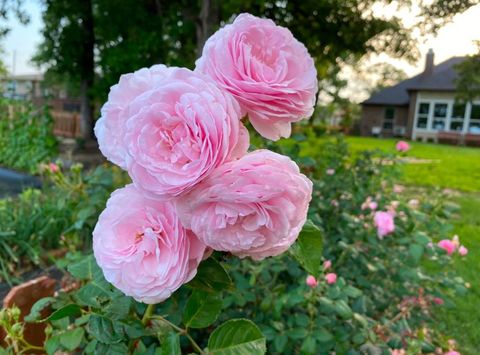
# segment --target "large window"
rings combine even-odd
[[[416,126],[417,128],[426,129],[428,124],[428,117],[430,108],[430,104],[428,103],[420,103],[418,106],[417,118],[417,122]]]
[[[464,122],[466,111],[466,104],[462,103],[459,103],[455,102],[452,108],[452,112],[450,124],[450,130],[453,131],[462,131],[463,129]]]
[[[435,130],[444,130],[445,128],[448,109],[448,104],[444,103],[435,103],[434,105],[433,118],[432,128]]]
[[[393,107],[386,107],[385,109],[383,125],[383,129],[389,129],[389,130],[393,129],[395,114],[395,108]]]
[[[470,133],[480,133],[480,104],[472,104],[471,107],[469,130]]]

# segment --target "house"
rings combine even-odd
[[[368,99],[362,103],[362,113],[360,125],[361,134],[365,136],[404,137],[416,140],[462,144],[480,145],[480,100],[468,103],[463,103],[455,101],[456,91],[456,65],[464,61],[466,57],[453,57],[438,65],[434,65],[434,54],[432,50],[427,53],[424,71],[418,75],[375,93]]]
[[[0,95],[9,99],[30,101],[37,107],[49,106],[51,114],[54,120],[54,132],[57,136],[70,137],[80,137],[80,125],[79,121],[80,103],[79,99],[71,96],[65,86],[48,84],[45,82],[43,74],[29,74],[27,75],[9,75],[0,78]]]

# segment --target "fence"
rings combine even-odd
[[[80,137],[81,134],[80,129],[80,117],[79,113],[75,112],[57,111],[52,111],[51,113],[54,120],[54,133],[56,136],[69,137],[69,138]]]

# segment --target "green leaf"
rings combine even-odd
[[[362,295],[362,291],[357,288],[354,287],[349,285],[342,290],[342,293],[346,294],[348,297],[352,298],[356,298]]]
[[[414,261],[416,263],[418,263],[422,257],[423,256],[424,248],[422,245],[418,244],[411,244],[409,248],[409,253],[411,257]]]
[[[101,307],[101,301],[109,299],[109,290],[93,282],[91,282],[83,286],[76,292],[75,297],[79,303],[88,306],[99,308]]]
[[[284,351],[286,344],[287,346],[288,339],[286,335],[284,334],[280,334],[276,336],[273,343],[274,345],[275,350],[280,353],[281,353]]]
[[[45,344],[44,348],[48,355],[53,355],[59,349],[60,345],[60,336],[56,335],[54,336],[53,336],[46,341]]]
[[[87,280],[93,278],[93,270],[96,265],[93,255],[88,256],[83,258],[78,262],[70,265],[66,269],[76,278],[82,280]]]
[[[221,264],[211,257],[201,263],[198,269],[196,277],[187,285],[193,288],[209,292],[216,292],[229,289],[233,289],[233,285],[232,281],[230,277]]]
[[[252,322],[246,319],[233,319],[222,324],[213,331],[208,341],[208,352],[212,354],[219,355],[260,355],[266,353],[266,342],[265,338],[258,327]]]
[[[320,342],[328,342],[332,340],[333,339],[333,335],[325,328],[324,327],[320,327],[315,331],[316,339]]]
[[[304,354],[315,354],[317,349],[316,344],[315,338],[312,337],[312,336],[308,336],[310,337],[306,338],[302,345],[301,349],[301,353]]]
[[[51,297],[46,297],[37,301],[32,307],[29,314],[23,319],[27,322],[30,322],[39,321],[42,316],[41,317],[41,312],[52,304],[55,300],[55,298]]]
[[[341,317],[345,319],[349,319],[353,317],[353,313],[351,309],[345,301],[341,300],[334,302],[334,308],[337,314]]]
[[[307,272],[316,277],[320,274],[321,268],[321,262],[323,246],[323,238],[320,229],[309,220],[305,224],[295,244],[290,249],[291,252],[296,259]]]
[[[109,319],[105,317],[95,314],[93,314],[90,318],[88,325],[88,329],[90,334],[99,341],[106,344],[112,344],[119,343],[123,338],[123,330],[121,325],[117,322],[113,322]]]
[[[184,311],[183,318],[183,322],[187,328],[204,328],[212,324],[217,318],[222,308],[223,302],[220,293],[207,293],[209,292],[195,290],[189,298]]]
[[[155,355],[176,355],[181,354],[180,341],[179,335],[176,333],[169,333],[166,337],[162,339],[161,343],[161,347],[157,348],[155,351]]]
[[[58,320],[68,316],[75,316],[81,314],[81,309],[78,305],[74,304],[69,304],[57,310],[50,315],[47,319],[47,320],[52,321]]]
[[[60,341],[61,346],[65,348],[67,350],[72,351],[78,348],[80,345],[82,341],[84,334],[84,329],[82,328],[77,328],[72,330],[68,330],[58,336],[60,336],[59,342]]]

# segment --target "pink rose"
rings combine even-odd
[[[454,253],[457,248],[457,247],[454,241],[446,239],[439,241],[437,245],[442,249],[446,251],[448,255],[450,255]]]
[[[452,350],[449,351],[444,354],[445,355],[461,355],[459,352]]]
[[[306,283],[309,287],[314,288],[318,285],[318,282],[314,276],[310,275],[308,275],[306,279]]]
[[[326,270],[327,270],[332,266],[332,262],[329,260],[325,260],[323,264],[323,269]]]
[[[464,246],[462,244],[458,250],[459,254],[462,256],[466,256],[468,253],[468,249]]]
[[[163,202],[147,198],[131,184],[113,192],[107,203],[106,209],[102,212],[93,233],[93,249],[96,260],[103,272],[106,279],[123,292],[139,301],[147,303],[157,303],[166,299],[183,284],[189,281],[195,276],[197,267],[204,255],[206,248],[195,236],[192,232],[183,228],[177,216],[174,205],[170,202]]]
[[[335,283],[337,279],[337,275],[334,273],[330,273],[326,274],[325,278],[327,283],[329,284],[333,284]]]
[[[157,84],[155,88],[136,98],[129,106],[129,112],[133,115],[127,120],[124,141],[127,151],[127,170],[135,185],[142,190],[153,194],[160,199],[168,199],[179,195],[187,191],[204,178],[215,168],[226,162],[244,155],[248,148],[249,142],[248,133],[239,120],[240,116],[238,105],[231,95],[220,89],[208,78],[199,73],[195,73],[186,69],[171,68],[168,79]]]
[[[56,173],[60,171],[59,166],[57,164],[53,163],[49,163],[48,166],[49,169],[51,173]]]
[[[443,305],[444,303],[443,299],[438,297],[434,297],[433,300],[433,302],[437,305]]]
[[[298,166],[287,157],[265,150],[258,150],[244,156],[238,160],[227,163],[219,167],[188,194],[180,196],[177,203],[180,218],[185,227],[190,229],[208,246],[216,250],[227,251],[242,258],[248,256],[256,260],[283,253],[294,243],[304,224],[312,191],[312,182],[299,172]]]
[[[95,129],[95,134],[97,138],[100,150],[107,159],[126,170],[126,146],[123,140],[126,127],[126,121],[134,114],[129,112],[129,106],[131,102],[144,93],[151,90],[168,76],[172,69],[167,68],[165,65],[155,65],[149,68],[143,68],[133,73],[124,74],[120,78],[119,83],[111,87],[108,100],[101,109],[101,118],[96,122]]]
[[[391,213],[387,212],[379,211],[377,211],[374,216],[374,222],[376,229],[377,227],[377,232],[378,236],[382,239],[385,236],[393,232],[394,232],[395,228],[394,222],[394,218]]]
[[[410,149],[410,145],[407,142],[403,141],[399,141],[396,145],[396,150],[399,152],[406,152]]]
[[[327,169],[326,172],[327,175],[333,175],[335,174],[335,170],[330,168],[331,169]]]
[[[312,115],[318,87],[314,62],[304,45],[296,40],[287,28],[276,26],[274,22],[268,19],[262,19],[249,14],[240,14],[233,22],[219,30],[207,40],[202,55],[196,62],[196,69],[212,77],[217,83],[235,96],[242,107],[242,113],[246,113],[255,129],[263,136],[276,141],[281,137],[289,137],[291,133],[291,122],[295,122]]]

